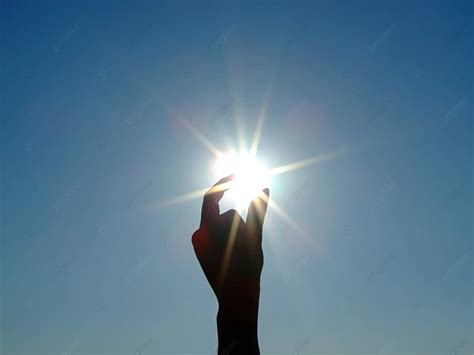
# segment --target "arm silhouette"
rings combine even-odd
[[[263,224],[268,204],[269,190],[265,189],[251,202],[248,211],[247,219],[245,223],[238,212],[232,209],[220,215],[219,203],[232,180],[232,175],[222,179],[210,188],[203,199],[200,228],[192,235],[192,242],[196,256],[211,287],[215,294],[218,301],[219,308],[217,316],[218,350],[219,355],[235,355],[242,354],[249,355],[260,354],[257,331],[260,288],[260,277],[263,266],[262,235]]]

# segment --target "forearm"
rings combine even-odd
[[[251,312],[246,312],[245,316],[236,315],[234,311],[229,311],[224,307],[219,307],[217,318],[218,342],[218,355],[256,355],[260,354],[258,342],[258,309]]]
[[[218,343],[218,355],[256,355],[260,354],[258,340],[258,323],[259,295],[260,291],[258,286],[258,289],[254,289],[252,293],[243,292],[245,289],[236,290],[223,301],[219,301],[219,309],[217,317]]]

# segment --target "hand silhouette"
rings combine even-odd
[[[219,306],[217,320],[219,344],[218,354],[259,354],[257,334],[257,324],[260,289],[260,277],[263,266],[262,235],[263,224],[268,204],[269,190],[265,189],[250,203],[246,223],[236,210],[232,210],[220,214],[219,203],[225,192],[231,186],[233,175],[222,179],[210,188],[203,198],[200,228],[192,235],[192,242],[195,253],[207,279],[217,298]]]

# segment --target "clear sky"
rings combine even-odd
[[[269,166],[278,166],[311,157],[345,151],[344,155],[275,177],[270,184],[272,198],[294,222],[293,226],[270,209],[264,231],[265,262],[262,281],[259,333],[262,353],[363,354],[467,354],[473,352],[472,132],[472,2],[313,2],[267,2],[255,4],[226,1],[212,2],[43,2],[0,1],[1,62],[1,266],[1,354],[136,354],[208,354],[216,351],[215,300],[194,255],[190,239],[199,222],[201,198],[167,206],[161,202],[205,187],[216,181],[211,169],[214,154],[177,119],[182,116],[219,149],[250,145],[262,106],[267,103],[258,155]]]

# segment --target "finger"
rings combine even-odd
[[[224,226],[232,226],[230,225],[235,224],[238,226],[242,226],[245,224],[242,218],[238,212],[234,209],[231,209],[220,215],[219,219],[219,223],[221,223],[223,227]]]
[[[259,241],[261,242],[263,225],[268,205],[269,194],[269,190],[270,189],[266,188],[253,200],[249,206],[246,223],[248,227],[251,234],[257,236]]]
[[[220,180],[209,189],[205,194],[203,200],[201,216],[201,221],[200,225],[203,226],[203,224],[210,223],[219,216],[219,202],[222,198],[224,194],[230,187],[230,183],[234,176],[235,175],[230,175]]]

